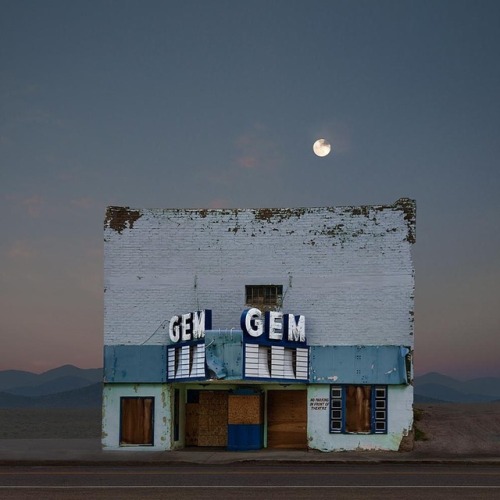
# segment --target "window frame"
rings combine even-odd
[[[136,447],[140,446],[153,447],[155,440],[155,396],[120,396],[120,418],[119,441],[119,447]],[[125,435],[124,422],[124,409],[126,399],[127,401],[136,400],[141,400],[145,403],[148,399],[150,402],[150,406],[149,410],[150,414],[150,421],[147,423],[150,427],[149,431],[150,437],[149,442],[132,442],[128,441]],[[143,420],[142,424],[144,429],[145,415],[146,417],[144,410],[145,406],[143,406]]]
[[[377,384],[333,384],[329,386],[329,397],[330,401],[329,412],[329,434],[360,435],[387,434],[388,408],[388,386]],[[347,387],[371,387],[370,404],[370,432],[350,432],[346,430],[347,402]]]
[[[283,306],[283,285],[268,284],[270,285],[245,285],[245,305],[249,307],[254,307],[264,311],[279,309]]]

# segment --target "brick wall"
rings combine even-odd
[[[174,315],[202,309],[213,309],[213,329],[239,328],[239,316],[245,305],[245,284],[283,284],[283,311],[305,315],[307,337],[309,345],[413,345],[413,308],[414,276],[410,249],[415,237],[415,203],[405,199],[386,206],[289,209],[178,210],[108,208],[104,232],[105,248],[104,274],[105,296],[105,344],[162,344],[168,341],[168,321]]]

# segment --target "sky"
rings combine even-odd
[[[301,207],[389,204],[404,196],[417,200],[417,239],[412,251],[416,272],[415,317],[415,373],[437,371],[463,379],[500,375],[500,233],[499,229],[500,203],[500,3],[496,0],[161,0],[0,0],[0,368],[40,372],[68,363],[84,368],[102,366],[103,322],[103,223],[106,205],[152,208]],[[312,143],[322,136],[332,144],[332,152],[322,159],[312,154]]]

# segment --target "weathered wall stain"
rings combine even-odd
[[[277,223],[292,217],[300,218],[307,210],[304,208],[284,208],[280,209],[276,208],[263,208],[255,210],[255,219],[257,220],[271,222],[271,219],[276,219]]]
[[[114,230],[120,233],[126,228],[128,223],[129,229],[132,229],[135,222],[141,217],[141,213],[137,210],[132,210],[128,207],[123,207],[111,206],[107,208],[104,228],[109,227]]]
[[[216,323],[219,329],[237,326],[245,299],[245,284],[290,283],[282,298],[283,308],[308,314],[308,340],[311,347],[328,345],[351,346],[354,342],[369,346],[406,346],[413,350],[413,318],[414,275],[410,247],[414,241],[415,201],[404,198],[388,205],[305,208],[219,209],[131,209],[127,207],[110,207],[106,213],[105,232],[105,302],[104,333],[105,349],[145,348],[164,353],[154,363],[149,353],[148,364],[126,362],[126,371],[111,361],[113,380],[107,379],[104,388],[106,407],[103,420],[103,444],[105,448],[119,449],[120,397],[155,397],[154,449],[172,449],[184,446],[185,429],[182,414],[179,423],[179,442],[173,438],[173,389],[161,379],[131,378],[129,382],[118,381],[113,377],[129,377],[136,365],[140,374],[163,374],[167,366],[165,345],[168,332],[159,326],[176,312],[213,308],[217,313]],[[396,384],[387,385],[390,412],[387,435],[334,435],[328,433],[329,386],[340,373],[336,371],[324,374],[327,379],[307,387],[308,399],[317,403],[308,406],[308,434],[311,448],[327,451],[346,449],[397,449],[402,436],[411,425],[413,393],[412,385]],[[235,367],[241,367],[242,355],[230,354]],[[394,367],[389,365],[382,376],[394,377]],[[185,391],[180,391],[180,406],[185,404]]]
[[[408,230],[407,241],[410,243],[414,244],[416,240],[415,228],[416,224],[416,201],[408,198],[401,198],[395,202],[393,206],[397,209],[403,210],[404,214],[404,220],[407,221]]]

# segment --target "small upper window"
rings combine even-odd
[[[283,289],[283,285],[246,285],[246,305],[249,306],[265,310],[280,308],[282,305]]]

